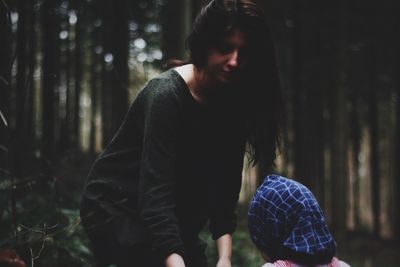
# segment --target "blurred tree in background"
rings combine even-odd
[[[113,136],[131,103],[146,81],[161,72],[167,59],[187,57],[184,41],[196,14],[207,0],[120,0],[1,0],[0,5],[0,250],[0,264],[5,261],[2,252],[12,250],[30,266],[92,266],[93,260],[87,239],[80,226],[78,207],[81,190],[92,161]],[[315,0],[264,0],[264,4],[274,38],[285,101],[286,118],[282,152],[277,159],[277,172],[304,183],[313,191],[325,210],[339,246],[339,252],[353,267],[374,265],[395,266],[400,257],[394,251],[400,247],[400,116],[400,57],[399,46],[400,19],[395,0],[334,1],[329,3]],[[243,187],[239,209],[241,221],[234,237],[234,266],[261,266],[262,260],[248,238],[246,225],[246,210],[248,202],[261,178],[257,167],[243,171]],[[211,263],[215,260],[215,249],[210,241],[209,254]]]

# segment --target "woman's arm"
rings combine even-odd
[[[175,253],[173,253],[166,258],[165,263],[165,267],[185,267],[185,264],[183,259],[179,254]]]
[[[217,265],[217,267],[231,267],[232,247],[232,236],[229,234],[225,234],[217,239],[216,242],[219,258]]]
[[[140,176],[138,190],[139,214],[149,236],[153,255],[163,262],[173,254],[178,254],[184,257],[184,246],[175,212],[176,202],[176,149],[178,137],[179,121],[179,111],[178,102],[171,88],[173,84],[169,85],[167,79],[163,79],[150,84],[145,96],[144,95],[143,142],[140,170]],[[161,81],[166,88],[161,88]]]

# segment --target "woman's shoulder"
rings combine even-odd
[[[170,69],[156,75],[147,82],[141,91],[138,96],[139,98],[152,99],[157,98],[155,99],[164,98],[174,98],[179,97],[180,93],[179,93],[185,85],[184,82],[178,73],[174,69]]]
[[[150,79],[147,83],[145,87],[153,87],[164,88],[164,90],[171,88],[184,86],[185,84],[184,80],[182,78],[175,69],[172,68],[161,72]]]

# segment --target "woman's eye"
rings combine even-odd
[[[228,45],[230,44],[222,43],[217,43],[216,48],[220,53],[225,54],[226,54],[232,51],[232,46]]]

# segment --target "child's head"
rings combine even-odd
[[[335,253],[336,248],[336,244],[329,230],[323,213],[317,201],[310,190],[303,185],[295,181],[276,175],[268,175],[258,189],[251,201],[248,212],[248,225],[251,238],[255,245],[260,249],[263,254],[268,256],[271,261],[282,260],[291,260],[298,263],[311,265],[318,264],[322,264],[330,262]]]

